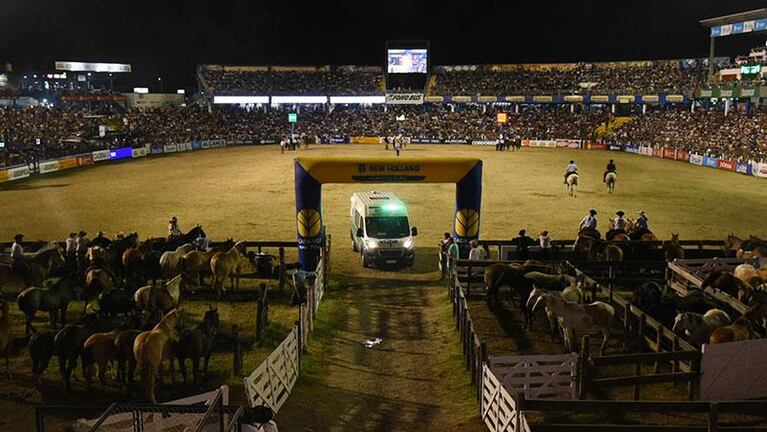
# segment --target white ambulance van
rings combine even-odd
[[[406,206],[393,193],[372,191],[355,193],[351,196],[350,221],[350,232],[353,250],[360,253],[362,265],[366,267],[375,266],[412,266],[414,262],[414,246],[413,237],[417,235],[417,227],[411,227]]]

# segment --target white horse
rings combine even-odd
[[[567,188],[569,196],[573,197],[577,197],[576,191],[579,177],[578,174],[570,174],[567,178],[566,182],[567,184]]]
[[[581,305],[567,301],[560,296],[549,293],[544,293],[538,297],[533,307],[533,311],[537,308],[539,304],[543,303],[547,310],[555,316],[563,328],[566,348],[569,352],[574,352],[576,339],[575,330],[589,327],[593,325],[598,327],[603,336],[603,340],[599,350],[602,356],[610,333],[610,326],[612,322],[614,314],[614,308],[605,302],[597,301],[590,304]]]
[[[174,277],[180,274],[179,265],[180,260],[189,252],[194,249],[194,245],[187,243],[180,246],[174,251],[164,252],[159,259],[159,263],[166,278],[169,279]]]
[[[719,309],[710,309],[703,315],[691,312],[680,313],[676,317],[672,330],[676,333],[683,331],[687,337],[689,342],[694,346],[699,347],[704,343],[708,342],[711,335],[717,328],[731,324],[731,320],[727,313]]]
[[[612,172],[608,172],[605,178],[605,181],[609,192],[609,194],[613,194],[617,177],[616,173]]]

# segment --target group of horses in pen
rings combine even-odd
[[[156,403],[155,389],[164,360],[170,360],[171,376],[173,380],[174,361],[178,363],[183,379],[186,384],[186,360],[191,359],[194,383],[199,381],[200,360],[204,361],[203,372],[207,374],[214,339],[221,329],[217,308],[211,306],[205,312],[201,323],[195,326],[185,324],[180,304],[182,293],[202,286],[206,275],[210,276],[219,297],[225,293],[224,280],[229,277],[232,289],[238,289],[240,275],[252,273],[256,266],[256,254],[247,251],[245,242],[235,242],[230,239],[207,250],[196,250],[191,241],[206,235],[199,226],[178,239],[154,238],[140,241],[137,232],[114,240],[101,237],[92,240],[85,256],[76,257],[81,263],[73,263],[73,258],[66,259],[59,244],[50,243],[27,255],[29,275],[25,278],[11,272],[7,266],[0,264],[0,286],[6,294],[17,286],[17,306],[25,317],[25,332],[32,369],[38,388],[42,387],[42,376],[52,358],[56,355],[66,391],[70,390],[77,362],[81,359],[83,376],[89,389],[96,367],[101,385],[107,385],[107,370],[116,363],[117,367],[116,382],[127,387],[128,395],[134,391],[134,372],[139,369],[148,400]],[[0,352],[5,352],[7,371],[12,339],[12,325],[8,302],[0,299]],[[77,297],[84,302],[82,314],[75,323],[67,323],[67,312],[70,302]],[[50,315],[50,329],[38,330],[32,324],[37,311],[46,312]],[[95,299],[99,305],[97,310],[92,303]]]
[[[634,305],[697,347],[703,344],[715,344],[764,337],[767,326],[767,268],[745,263],[736,267],[734,271],[716,270],[706,276],[699,289],[690,289],[684,296],[666,287],[664,283],[649,279],[629,287],[633,291],[631,300]],[[502,312],[501,301],[517,302],[523,314],[525,329],[532,329],[534,315],[543,310],[548,320],[552,337],[558,336],[560,327],[567,352],[576,351],[576,331],[590,332],[597,328],[602,336],[600,355],[605,351],[615,311],[609,303],[593,299],[587,300],[588,293],[595,292],[593,280],[568,262],[528,260],[520,263],[495,263],[485,268],[484,279],[489,307],[497,313]],[[760,257],[766,243],[755,237],[742,241],[730,235],[725,247],[741,256]],[[721,304],[704,290],[709,287],[726,293],[746,305],[747,309],[741,314]]]

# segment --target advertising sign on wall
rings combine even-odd
[[[704,159],[704,165],[708,167],[714,168],[718,168],[718,159],[713,157],[705,156]]]
[[[106,161],[110,159],[110,151],[108,150],[101,150],[99,151],[95,151],[92,153],[93,161],[95,162]]]
[[[54,160],[55,161],[49,161],[43,162],[39,164],[39,172],[42,174],[58,171],[59,169],[59,162]]]
[[[692,154],[691,153],[689,157],[689,161],[691,164],[700,165],[698,166],[703,165],[704,161],[704,157],[700,155]]]
[[[721,169],[731,171],[736,171],[737,162],[732,160],[723,159],[719,159],[718,164],[718,168]]]

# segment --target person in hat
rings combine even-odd
[[[580,231],[588,230],[592,230],[596,231],[598,222],[596,218],[597,212],[595,209],[590,209],[589,214],[582,219],[580,223]]]
[[[440,267],[443,278],[447,277],[448,273],[448,250],[453,242],[452,235],[448,232],[444,232],[443,238],[440,242],[439,246],[440,256]]]
[[[480,247],[478,240],[474,239],[475,240],[471,240],[470,245],[471,248],[469,252],[469,260],[483,260],[487,259],[487,253],[484,248]]]
[[[606,175],[611,172],[616,174],[616,166],[613,160],[614,159],[610,159],[606,167],[606,169],[603,175],[603,183],[606,182]]]
[[[68,237],[65,241],[65,254],[66,264],[69,272],[74,273],[77,271],[77,234],[74,232],[70,232]]]
[[[169,221],[168,230],[168,241],[171,242],[175,241],[180,240],[182,235],[178,222],[177,217],[173,216]]]
[[[103,231],[98,231],[97,235],[91,242],[91,246],[98,246],[106,249],[112,241],[104,235]]]
[[[29,267],[25,257],[22,243],[24,236],[23,234],[16,234],[14,237],[14,241],[11,247],[11,267],[12,271],[18,274],[24,279],[25,285],[29,286]]]
[[[649,227],[649,221],[646,215],[645,211],[639,211],[638,214],[639,215],[634,225],[634,228],[631,234],[631,238],[635,240],[640,240],[644,234],[651,234]]]
[[[570,160],[565,172],[564,177],[564,183],[567,184],[567,178],[572,174],[577,174],[578,167],[577,166],[574,160]]]
[[[622,210],[616,211],[616,217],[610,221],[610,230],[607,232],[606,237],[607,240],[611,240],[618,234],[627,234],[627,221],[622,217],[626,214]]]
[[[535,243],[533,239],[526,235],[526,229],[521,229],[518,233],[518,237],[512,240],[512,244],[516,244],[517,248],[517,258],[520,260],[525,260],[529,259],[529,246]]]
[[[87,265],[87,261],[86,257],[88,248],[90,244],[90,241],[87,237],[87,233],[84,231],[80,231],[77,236],[76,243],[77,244],[76,248],[77,264],[78,272],[83,278]]]
[[[541,250],[540,259],[546,260],[551,258],[552,240],[553,240],[548,231],[544,229],[540,234],[538,239]]]

